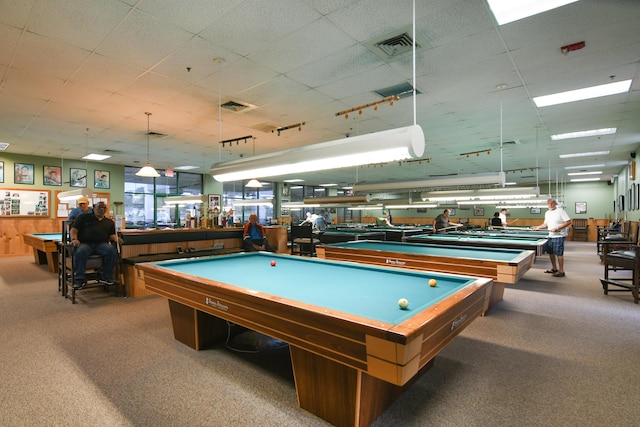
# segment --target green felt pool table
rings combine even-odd
[[[463,274],[475,277],[488,277],[495,280],[486,311],[503,299],[505,284],[515,284],[533,265],[535,258],[534,252],[508,249],[456,246],[431,245],[427,244],[372,241],[354,241],[318,246],[317,251],[318,257],[325,259],[355,262],[397,268],[406,268],[425,271],[435,271],[445,273]]]
[[[385,240],[385,233],[381,231],[371,231],[364,229],[353,229],[333,230],[334,229],[317,232],[319,241],[324,244],[360,240]]]
[[[532,250],[538,255],[542,255],[543,246],[547,240],[546,238],[533,238],[529,239],[519,238],[512,238],[500,236],[466,236],[450,234],[423,234],[421,235],[410,236],[405,239],[405,242],[434,244],[454,246],[465,246],[524,250]]]
[[[147,289],[168,298],[175,338],[196,349],[224,340],[227,329],[225,321],[233,322],[289,343],[298,401],[301,407],[338,426],[369,425],[407,387],[432,365],[432,360],[463,328],[480,315],[493,283],[492,279],[395,269],[259,252],[215,257],[140,264]],[[408,311],[398,308],[399,298],[409,299]],[[437,279],[437,287],[429,287],[428,280]]]
[[[520,238],[529,239],[534,239],[547,238],[549,233],[547,230],[535,231],[531,230],[527,231],[518,231],[509,229],[495,230],[479,230],[457,231],[450,232],[446,234],[469,236],[492,237],[504,237],[516,239]]]
[[[61,233],[35,233],[22,235],[24,243],[32,247],[36,264],[42,265],[46,263],[51,271],[55,273],[58,271],[58,248],[57,244],[63,239]]]

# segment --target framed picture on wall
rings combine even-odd
[[[94,187],[96,188],[105,189],[109,189],[110,187],[110,173],[109,171],[101,170],[95,170],[94,173]]]
[[[587,202],[575,202],[575,213],[578,214],[586,214],[587,212]]]
[[[34,164],[14,163],[14,184],[29,184],[34,185]]]
[[[484,216],[484,208],[477,208],[475,209],[474,210],[474,216]]]
[[[454,208],[449,208],[450,214],[450,216],[455,216],[456,213],[456,209]]]
[[[530,213],[533,214],[539,214],[541,213],[541,209],[538,207],[534,207],[530,208]]]
[[[2,161],[0,161],[0,183],[4,183],[4,162]]]
[[[43,184],[49,186],[62,186],[62,172],[61,167],[57,166],[49,166],[45,165],[43,168]]]
[[[625,196],[623,195],[619,195],[618,207],[620,212],[623,212],[625,209]]]
[[[219,212],[221,211],[221,195],[217,194],[209,194],[208,197],[208,209],[211,213],[212,212],[216,210]]]
[[[70,187],[87,187],[87,173],[86,169],[70,168]]]
[[[638,184],[634,184],[634,186],[636,194],[636,210],[640,210],[640,183]]]

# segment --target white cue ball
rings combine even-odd
[[[399,305],[400,309],[405,310],[408,308],[409,304],[408,300],[404,298],[400,298],[398,302],[398,307]]]

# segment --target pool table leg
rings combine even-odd
[[[485,292],[489,293],[488,298],[485,299],[485,305],[483,309],[482,316],[485,316],[490,309],[503,300],[504,291],[505,287],[505,283],[501,282],[498,282],[494,280],[492,284]]]
[[[371,376],[362,371],[328,359],[295,346],[290,346],[291,357],[299,406],[338,427],[368,426],[395,400],[425,372],[433,365],[433,359],[426,364],[412,379],[402,386],[395,385]]]
[[[182,304],[168,299],[175,339],[196,350],[201,350],[224,340],[228,331],[228,327],[226,321],[217,317]]]

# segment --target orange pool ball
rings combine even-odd
[[[274,260],[272,260],[270,264],[273,268],[274,267],[276,266],[276,261]]]
[[[435,287],[437,284],[437,283],[436,279],[431,279],[429,280],[429,284],[431,287]]]

